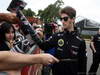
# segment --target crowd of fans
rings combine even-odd
[[[43,42],[39,42],[30,36],[30,33],[27,32],[20,22],[17,21],[19,20],[16,20],[16,14],[12,13],[9,14],[5,13],[1,13],[0,16],[0,71],[1,69],[0,75],[51,75],[51,73],[54,75],[87,75],[87,57],[86,53],[87,53],[86,49],[86,45],[85,41],[80,35],[75,24],[76,10],[73,8],[69,6],[66,7],[60,10],[60,21],[62,22],[63,26],[58,24],[57,22],[44,23],[42,24],[30,23],[32,28],[36,32],[33,34],[38,36],[37,37]],[[97,70],[100,62],[99,58],[100,53],[99,49],[100,39],[100,32],[92,38],[92,44],[90,45],[92,50],[93,50],[93,63],[89,71],[89,75],[96,75]],[[27,31],[27,26],[26,29]]]

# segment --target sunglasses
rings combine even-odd
[[[68,18],[70,17],[64,17],[60,18],[61,22],[63,19],[64,21],[68,21]]]

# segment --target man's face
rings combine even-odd
[[[70,29],[71,28],[73,24],[71,23],[73,23],[73,19],[71,19],[68,15],[63,13],[64,14],[60,14],[61,19],[60,17],[60,19],[63,25],[63,28],[66,29]]]

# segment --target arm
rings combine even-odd
[[[94,46],[94,42],[91,42],[90,45],[90,47],[93,53],[97,52],[96,51]]]
[[[33,55],[23,54],[17,53],[6,51],[1,51],[0,54],[0,70],[8,70],[13,69],[20,68],[27,65],[38,64],[42,64],[46,65],[47,64],[51,64],[55,62],[56,62],[60,61],[51,55],[49,54],[37,54]]]
[[[97,39],[95,35],[94,37],[92,37],[90,45],[90,47],[93,53],[97,52],[96,51],[94,44],[94,43],[96,40]]]
[[[3,21],[5,21],[13,23],[17,23],[18,19],[17,20],[16,14],[12,13],[0,13],[0,19],[1,23]]]
[[[77,54],[79,54],[78,58],[85,57],[86,57],[86,52],[87,54],[86,48],[86,44],[84,39],[83,41],[82,39],[81,44],[79,47],[79,53]]]
[[[22,27],[21,28],[23,32],[25,35],[30,34],[30,36],[31,36],[33,41],[43,50],[45,50],[55,47],[54,43],[55,45],[55,41],[51,41],[52,40],[53,40],[51,37],[50,41],[45,41],[44,43],[37,35],[35,29],[34,31],[34,27],[33,29],[31,25],[24,15],[21,10],[20,10],[16,12],[17,16],[21,22],[22,23]]]
[[[87,60],[86,51],[86,44],[84,40],[81,42],[81,44],[79,50],[80,50],[78,58],[78,70],[79,74],[86,74],[86,67],[87,63],[86,65]]]

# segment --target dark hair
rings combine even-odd
[[[50,23],[46,23],[44,26],[44,34],[51,35],[52,35],[53,32],[52,31],[53,29],[51,24]]]
[[[76,17],[76,10],[73,8],[69,6],[68,6],[64,7],[64,8],[60,10],[60,14],[64,14],[62,13],[66,14],[71,18]]]
[[[6,40],[5,34],[11,31],[10,30],[12,27],[14,31],[14,40],[15,38],[15,30],[11,23],[5,22],[3,22],[0,27],[0,41],[2,41]]]

